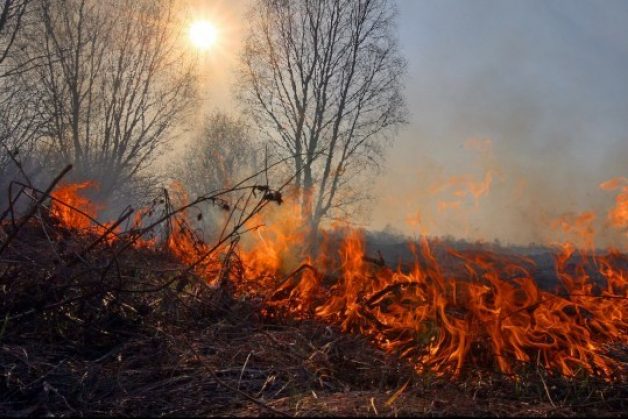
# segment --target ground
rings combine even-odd
[[[493,368],[466,367],[459,377],[416,372],[414,366],[374,347],[362,336],[343,333],[331,326],[316,322],[263,317],[260,298],[235,297],[229,284],[212,289],[164,251],[133,248],[118,252],[119,248],[101,243],[84,252],[95,240],[57,225],[44,218],[27,224],[0,258],[1,326],[0,333],[0,416],[56,415],[140,415],[231,416],[270,415],[316,416],[338,415],[387,416],[405,415],[450,416],[624,416],[628,410],[628,385],[624,379],[608,382],[582,374],[575,378],[565,378],[532,365],[522,365],[517,376],[505,376]],[[616,356],[626,361],[627,348],[616,346]]]

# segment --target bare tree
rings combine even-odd
[[[34,69],[36,80],[33,86],[43,94],[39,109],[44,125],[41,134],[45,139],[48,163],[54,167],[72,162],[74,166],[73,175],[75,179],[95,179],[100,185],[101,198],[108,198],[116,189],[128,182],[152,161],[156,151],[170,136],[174,124],[187,108],[193,98],[192,63],[181,44],[180,36],[183,28],[176,18],[173,0],[156,1],[144,0],[130,2],[87,0],[39,0],[37,10],[42,23],[31,35],[30,52],[31,56],[43,56],[43,65]]]
[[[226,114],[221,112],[214,112],[207,117],[202,130],[186,147],[182,161],[186,163],[173,168],[178,177],[192,193],[201,194],[205,193],[209,190],[226,189],[232,186],[240,179],[249,175],[258,169],[255,146],[251,138],[249,126],[243,118]]]
[[[22,23],[28,7],[30,0],[3,0],[0,10],[0,66],[3,66],[8,57],[11,50],[22,27]],[[0,72],[0,76],[4,76],[7,71],[4,67]]]
[[[393,34],[395,10],[389,0],[307,0],[296,2],[277,0],[259,0],[251,10],[249,34],[242,57],[239,97],[269,137],[276,151],[282,156],[292,156],[290,169],[296,176],[294,186],[305,217],[315,234],[323,217],[352,202],[354,197],[350,192],[353,181],[365,169],[376,165],[382,155],[387,135],[405,120],[405,106],[401,91],[405,60],[401,57]]]
[[[0,84],[2,84],[2,90],[0,93],[0,177],[8,181],[7,170],[12,160],[17,163],[24,160],[23,158],[28,156],[34,145],[34,139],[36,135],[36,127],[37,121],[34,117],[33,112],[35,105],[35,99],[30,93],[15,87],[6,80],[0,78]]]
[[[33,3],[29,0],[4,0],[0,6],[0,177],[5,182],[0,182],[0,186],[5,187],[4,183],[9,181],[10,176],[8,171],[11,160],[18,162],[18,158],[27,154],[33,143],[35,120],[32,112],[34,103],[33,96],[25,92],[16,81],[20,76],[20,69],[19,60],[15,60],[15,49],[20,47],[18,40],[19,36],[23,31],[29,5]],[[19,167],[13,167],[17,173]]]
[[[263,163],[258,157],[259,151],[251,136],[249,124],[240,116],[231,115],[217,111],[208,115],[199,134],[193,137],[190,143],[186,147],[182,157],[170,170],[185,186],[187,191],[194,197],[203,195],[212,190],[225,190],[231,188],[241,180],[260,170]],[[208,201],[203,208],[196,208],[204,214],[202,220],[205,233],[211,235],[225,222],[224,218],[227,214]]]

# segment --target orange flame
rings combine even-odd
[[[453,201],[443,201],[439,202],[439,209],[458,208],[463,203],[463,199],[467,197],[471,197],[476,207],[478,206],[480,198],[488,194],[492,185],[494,172],[488,169],[481,180],[476,180],[470,175],[451,176],[446,182],[434,184],[430,189],[430,193],[435,194],[448,190],[457,199]]]
[[[485,251],[449,251],[446,256],[438,256],[425,239],[412,246],[416,261],[409,267],[389,268],[366,257],[364,238],[359,230],[328,231],[316,259],[302,258],[296,246],[305,240],[307,232],[296,227],[303,224],[298,206],[283,205],[273,216],[256,215],[250,222],[249,228],[261,226],[240,249],[241,270],[230,269],[223,264],[226,248],[215,251],[194,234],[185,213],[175,214],[167,241],[168,249],[183,262],[194,265],[196,272],[211,284],[228,277],[238,293],[258,295],[266,299],[264,314],[282,313],[300,318],[314,318],[339,327],[346,332],[363,334],[384,350],[394,352],[414,363],[418,371],[431,370],[439,374],[460,375],[465,365],[492,366],[507,374],[515,374],[517,363],[533,361],[567,376],[574,376],[581,371],[610,379],[624,373],[619,362],[608,355],[605,347],[615,342],[628,343],[628,257],[616,251],[574,260],[577,250],[567,243],[555,257],[555,272],[564,289],[556,294],[540,288],[534,277],[534,263],[529,259],[496,254]],[[595,213],[564,216],[554,223],[557,229],[583,237],[592,247],[594,231],[592,227]],[[95,216],[97,207],[76,194],[91,185],[77,184],[60,188],[55,196]],[[69,227],[80,229],[90,228],[90,224],[53,203],[52,214]],[[188,201],[183,186],[175,185],[180,200]],[[331,251],[333,239],[343,237],[336,253]]]
[[[53,199],[51,203],[51,214],[67,227],[79,230],[84,230],[88,229],[92,226],[92,222],[88,217],[96,218],[101,207],[95,204],[79,193],[96,187],[96,183],[92,181],[86,181],[81,183],[76,183],[60,186],[51,193]],[[71,207],[78,209],[86,215],[81,214]]]
[[[578,214],[568,213],[564,214],[552,221],[551,226],[553,229],[558,230],[571,235],[583,246],[588,250],[594,250],[594,244],[595,230],[593,224],[596,218],[596,214],[592,210]]]
[[[624,177],[616,177],[600,184],[600,188],[607,191],[618,189],[620,190],[615,199],[615,207],[608,212],[608,219],[611,225],[622,230],[626,230],[626,234],[628,237],[628,179]]]

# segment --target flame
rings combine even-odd
[[[540,288],[534,276],[535,263],[527,258],[501,255],[486,251],[456,251],[451,249],[444,255],[437,253],[426,239],[410,244],[415,259],[413,264],[392,269],[366,255],[364,236],[360,230],[337,227],[324,232],[322,243],[314,256],[306,258],[298,245],[306,240],[309,231],[298,226],[304,225],[299,207],[288,202],[274,211],[258,214],[246,225],[255,232],[237,249],[239,263],[225,263],[235,253],[227,246],[215,250],[197,237],[185,212],[174,214],[166,241],[168,250],[183,262],[190,265],[211,285],[228,277],[237,293],[261,297],[264,302],[263,313],[269,316],[287,315],[301,319],[311,318],[339,327],[345,332],[363,334],[382,349],[395,353],[413,363],[418,372],[429,371],[459,376],[467,365],[495,368],[506,374],[515,374],[520,363],[533,362],[569,377],[582,372],[611,379],[623,376],[622,364],[608,354],[607,347],[614,343],[628,344],[628,257],[615,250],[603,255],[594,253],[578,258],[579,251],[573,244],[564,243],[555,257],[555,273],[562,286],[557,293]],[[554,222],[554,228],[581,238],[593,248],[595,213],[567,214]],[[77,194],[94,184],[65,185],[53,195],[91,215],[96,215],[98,207]],[[53,202],[51,213],[70,228],[89,229],[92,225]],[[174,184],[176,200],[187,202],[187,196],[182,185]],[[133,225],[142,224],[140,214]]]
[[[512,373],[515,361],[529,362],[536,358],[547,368],[572,377],[580,368],[590,374],[610,376],[617,370],[615,361],[603,354],[601,348],[610,341],[627,342],[628,286],[626,279],[627,271],[617,268],[614,260],[623,256],[614,254],[596,259],[606,283],[603,293],[596,295],[594,284],[582,265],[570,270],[567,264],[569,254],[561,254],[557,261],[557,272],[567,287],[567,295],[561,296],[539,289],[530,271],[531,260],[512,260],[486,252],[471,254],[455,254],[464,264],[466,279],[445,273],[432,254],[426,241],[422,245],[422,263],[416,263],[410,272],[382,270],[372,273],[363,261],[363,244],[352,233],[340,250],[343,274],[331,291],[331,298],[314,309],[318,318],[340,325],[344,331],[357,331],[370,337],[384,348],[398,352],[414,361],[420,371],[428,368],[435,372],[459,374],[466,362],[483,354],[487,359],[475,362],[493,361],[503,373]]]
[[[451,201],[443,201],[439,202],[439,209],[459,208],[465,198],[471,197],[476,207],[478,206],[480,198],[488,194],[490,190],[493,180],[494,172],[488,169],[481,180],[476,180],[470,175],[466,174],[464,175],[452,176],[444,182],[432,185],[429,190],[431,194],[441,193],[447,191],[452,195],[458,199]]]
[[[96,218],[101,207],[92,202],[86,197],[82,196],[81,192],[97,187],[94,181],[84,181],[86,182],[62,185],[55,189],[51,194],[53,198],[51,205],[51,214],[67,227],[79,230],[84,230],[88,229],[92,226],[92,222],[89,217]],[[81,210],[82,214],[74,209]]]
[[[459,209],[463,203],[462,201],[438,201],[437,206],[440,212],[448,209]]]
[[[556,230],[559,230],[575,238],[585,248],[592,251],[594,250],[594,245],[595,229],[593,225],[597,215],[591,211],[587,211],[579,214],[569,213],[563,214],[551,222],[551,227]]]
[[[412,229],[418,229],[422,224],[422,217],[421,212],[417,211],[413,213],[408,215],[407,215],[405,219],[405,223]]]
[[[247,227],[254,229],[254,233],[243,244],[243,250],[241,255],[245,268],[245,276],[249,278],[265,276],[272,277],[283,268],[288,269],[295,268],[302,256],[301,249],[296,246],[307,239],[307,230],[299,227],[304,225],[300,207],[291,200],[268,214],[264,213],[257,214],[247,223]]]
[[[624,230],[627,237],[628,237],[628,179],[624,177],[616,177],[600,184],[600,188],[607,191],[618,189],[620,190],[615,199],[615,206],[608,212],[608,220],[611,225],[617,229]]]

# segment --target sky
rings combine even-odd
[[[375,201],[359,221],[368,228],[486,240],[521,244],[550,242],[560,234],[551,227],[557,218],[576,217],[584,211],[595,211],[599,245],[623,245],[627,239],[604,222],[617,192],[600,190],[599,183],[614,177],[628,176],[628,2],[622,0],[398,0],[398,36],[400,48],[408,63],[405,94],[410,114],[408,124],[400,130],[375,181]],[[235,107],[230,88],[232,67],[237,61],[237,47],[246,26],[242,18],[249,1],[198,0],[196,4],[227,33],[228,45],[207,57],[204,95],[209,108]]]

